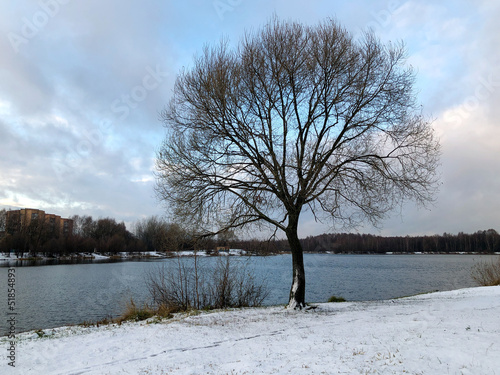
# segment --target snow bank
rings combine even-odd
[[[229,255],[234,256],[242,256],[247,254],[248,253],[244,250],[240,249],[231,249],[227,250],[222,250],[218,252],[210,252],[210,253],[205,250],[191,251],[188,250],[186,251],[175,252],[174,254],[177,256],[182,257],[192,257],[196,255],[201,257],[205,256],[216,255],[225,256]]]
[[[200,250],[198,251],[184,251],[174,252],[175,256],[180,257],[192,257],[196,255],[197,256],[203,257],[204,256],[208,256],[207,252],[204,250]]]
[[[99,260],[109,259],[111,257],[103,255],[102,255],[98,253],[93,253],[92,255],[94,259]]]
[[[308,311],[292,311],[279,307],[244,309],[179,316],[159,323],[133,323],[95,328],[69,327],[45,331],[50,336],[40,338],[33,332],[19,335],[16,348],[16,369],[7,366],[7,350],[0,350],[0,369],[3,374],[252,374],[288,373],[299,374],[341,373],[346,374],[499,374],[500,362],[500,287],[484,287],[437,293],[387,301],[320,304]],[[9,343],[2,337],[0,345],[5,348]]]
[[[239,256],[243,256],[247,254],[247,252],[245,250],[241,249],[230,249],[229,252],[230,255]]]

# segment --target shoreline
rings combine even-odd
[[[184,251],[172,253],[149,252],[145,253],[124,253],[112,255],[105,255],[98,253],[88,254],[90,253],[77,253],[73,255],[56,257],[46,257],[41,255],[18,258],[13,256],[0,255],[0,268],[3,263],[22,262],[80,262],[97,261],[102,262],[111,261],[120,261],[151,260],[170,259],[180,257],[192,257],[197,256],[201,257],[232,256],[261,257],[283,255],[291,255],[291,252],[286,252],[263,254],[253,254],[240,250],[236,250],[240,253],[218,253],[212,252],[208,253],[202,250],[197,252],[191,251]],[[500,252],[405,252],[385,252],[381,253],[369,252],[339,252],[326,251],[322,252],[304,252],[304,255],[310,254],[321,255],[394,255],[493,255],[500,255]]]
[[[15,255],[7,256],[0,254],[0,262],[7,262],[30,261],[34,262],[59,261],[102,261],[152,259],[166,259],[180,257],[191,257],[196,255],[205,257],[206,256],[217,256],[221,255],[242,256],[251,256],[243,250],[235,249],[228,252],[213,252],[207,253],[206,251],[202,250],[196,252],[189,250],[187,251],[163,253],[155,251],[138,253],[136,252],[128,253],[124,252],[113,254],[89,253],[75,253],[70,255],[54,257],[49,257],[38,254],[34,256],[16,257]]]

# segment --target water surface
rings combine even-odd
[[[123,311],[131,297],[138,304],[149,302],[150,298],[146,283],[148,273],[153,272],[161,265],[176,267],[178,259],[164,259],[160,260],[127,261],[108,263],[98,263],[16,266],[16,332],[100,320],[106,317],[118,317]],[[349,301],[376,300],[388,299],[436,290],[449,290],[476,286],[471,277],[471,267],[478,261],[490,259],[494,256],[466,255],[349,255],[305,254],[306,278],[306,301],[311,302],[326,302],[331,295],[341,296]],[[290,254],[266,257],[231,257],[231,261],[245,263],[258,279],[266,279],[270,292],[265,305],[286,304],[292,279],[291,260]],[[0,335],[6,334],[8,315],[7,293],[8,285],[7,268],[4,264],[0,269],[0,310],[2,318],[0,322]],[[204,265],[215,265],[217,257],[199,258]],[[180,260],[192,265],[193,258]]]

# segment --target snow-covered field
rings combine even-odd
[[[46,331],[44,338],[33,332],[19,335],[15,350],[16,368],[8,366],[8,343],[5,337],[0,339],[0,373],[7,374],[346,374],[500,374],[500,287],[483,287],[436,293],[388,301],[321,304],[309,311],[290,311],[280,307],[244,309],[184,315],[160,322],[143,322],[95,328],[69,327]]]

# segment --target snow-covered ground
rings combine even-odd
[[[388,301],[320,304],[308,311],[292,311],[279,307],[244,309],[184,315],[160,322],[143,322],[95,328],[69,327],[46,331],[44,338],[33,332],[19,335],[15,351],[15,369],[8,366],[8,343],[5,337],[0,340],[0,373],[6,374],[345,374],[500,374],[500,287],[483,287],[436,293]]]

